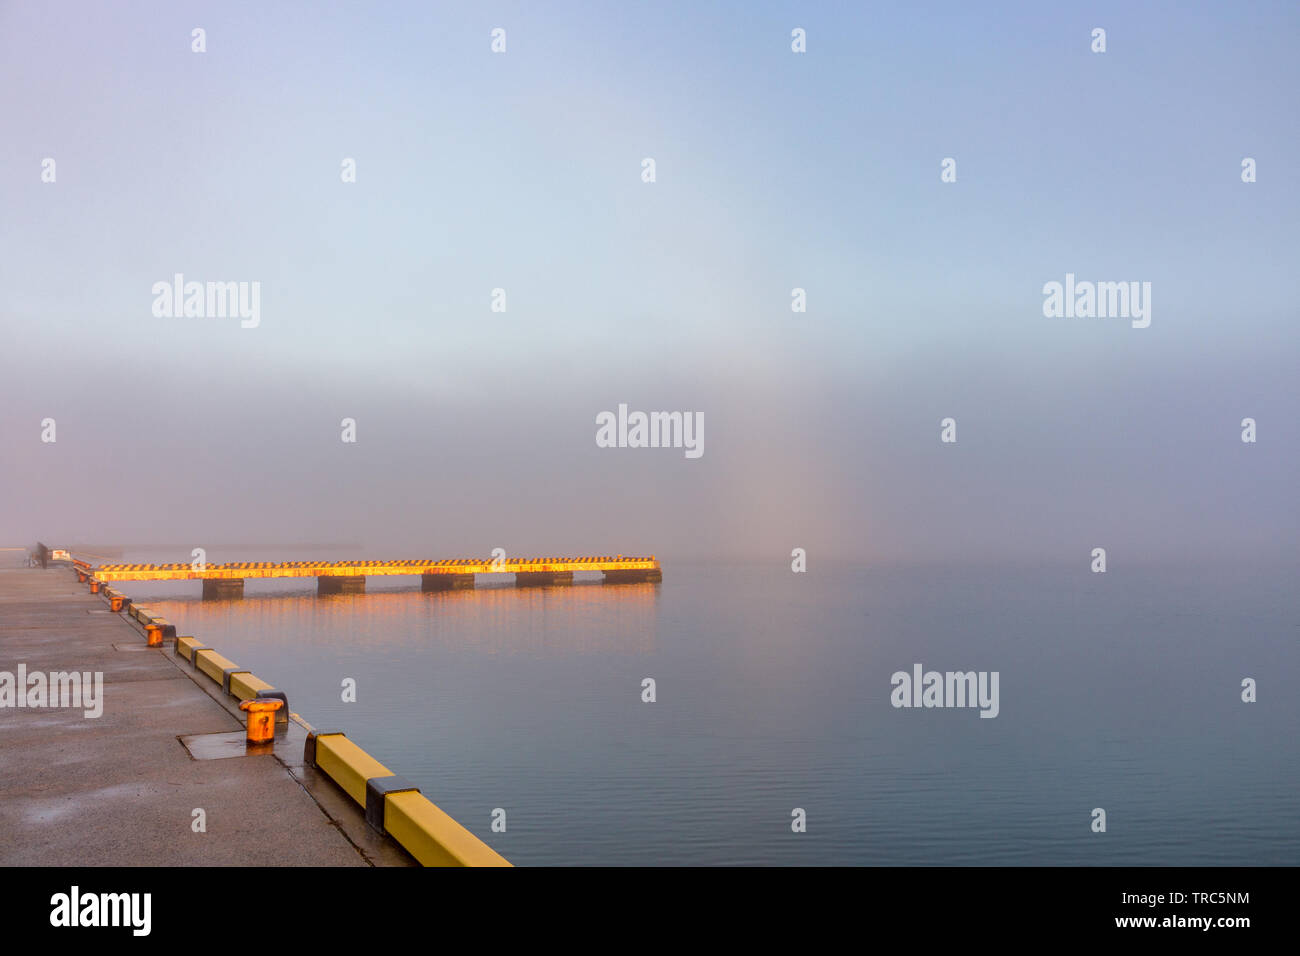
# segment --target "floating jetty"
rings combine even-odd
[[[419,575],[424,592],[475,588],[476,575],[514,575],[517,587],[551,587],[572,584],[574,572],[600,571],[606,584],[661,583],[663,570],[655,557],[612,556],[370,561],[306,562],[301,561],[215,564],[108,564],[93,566],[81,560],[73,561],[80,580],[91,584],[94,591],[101,584],[131,581],[202,580],[204,599],[224,599],[242,597],[245,579],[317,577],[319,594],[364,593],[367,576]]]

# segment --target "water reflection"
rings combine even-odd
[[[374,590],[366,594],[318,596],[314,591],[248,595],[239,600],[204,601],[196,597],[151,597],[144,588],[131,595],[176,624],[178,633],[195,636],[219,648],[217,633],[259,633],[279,645],[309,646],[340,639],[355,647],[393,650],[419,644],[447,651],[493,655],[644,654],[655,647],[657,590],[654,585],[605,585],[598,582],[551,588],[482,587],[469,591],[420,592],[417,577],[414,590]]]

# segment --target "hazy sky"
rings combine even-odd
[[[1082,561],[1098,545],[1116,562],[1294,556],[1300,525],[1300,347],[1297,4],[939,4],[35,3],[0,0],[0,438],[3,449],[0,544],[170,542],[183,549],[234,541],[357,541],[370,556],[653,552],[662,556],[737,555],[788,561],[790,550],[879,561]],[[1116,318],[1044,318],[1042,286],[1072,272],[1081,280],[1151,282],[1151,327]],[[703,412],[705,450],[597,448],[595,416],[618,407]],[[178,273],[193,281],[260,282],[260,319],[155,317],[153,285]],[[940,443],[940,419],[957,419],[957,443]],[[341,418],[357,419],[357,443],[341,442]],[[1244,417],[1258,421],[1258,443],[1239,440]],[[1242,183],[1242,158],[1256,159],[1258,182]],[[791,311],[792,288],[807,289],[807,312]],[[807,53],[791,52],[793,28],[807,30]],[[956,159],[957,182],[940,182],[943,158]],[[506,289],[507,312],[491,312],[492,289]],[[1106,53],[1091,52],[1093,27],[1106,29]],[[206,30],[206,53],[191,52],[193,27]],[[490,51],[493,28],[506,30],[506,53]],[[356,159],[356,183],[341,182],[343,159]],[[56,420],[57,442],[41,441],[44,418]],[[655,159],[656,182],[642,182],[643,158]],[[43,159],[56,160],[56,182],[42,182]]]

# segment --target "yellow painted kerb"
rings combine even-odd
[[[231,674],[230,681],[230,691],[231,695],[241,700],[255,699],[261,691],[270,689],[274,686],[267,683],[247,672]]]
[[[226,669],[238,667],[235,663],[225,658],[213,650],[208,649],[198,651],[195,656],[196,668],[220,685],[223,681],[223,673]]]
[[[420,793],[412,791],[389,794],[385,797],[384,829],[423,866],[486,866],[509,867],[510,863]]]
[[[343,735],[327,735],[316,737],[316,764],[362,807],[366,806],[366,782],[370,777],[389,776],[394,773]]]

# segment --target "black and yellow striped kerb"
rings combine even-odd
[[[653,580],[662,580],[662,567],[655,556],[633,557],[619,555],[562,557],[377,560],[358,560],[331,562],[254,562],[204,565],[200,569],[190,564],[103,564],[78,573],[92,574],[102,582],[142,580],[237,580],[260,578],[391,576],[398,575],[528,574],[585,571],[657,573]]]

